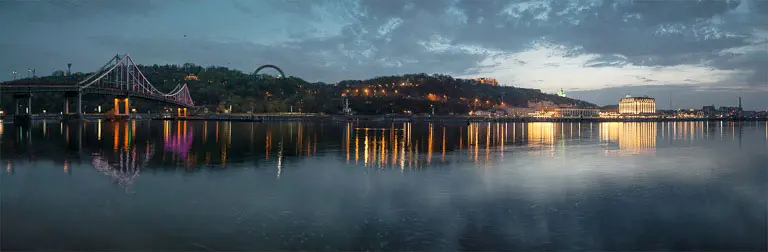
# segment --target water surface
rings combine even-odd
[[[456,124],[420,123],[370,124],[318,122],[267,123],[196,121],[135,121],[116,123],[93,121],[83,124],[38,122],[27,128],[4,123],[0,131],[2,165],[0,207],[2,250],[56,249],[73,250],[463,250],[766,250],[767,230],[768,129],[765,122],[534,123],[490,123]]]

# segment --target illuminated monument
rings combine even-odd
[[[567,97],[567,95],[565,91],[561,88],[557,93],[557,96],[563,97]]]
[[[621,99],[619,103],[619,113],[622,114],[638,115],[641,114],[652,114],[656,113],[656,107],[654,98],[646,97],[634,97],[628,96]]]

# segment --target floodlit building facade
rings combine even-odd
[[[473,80],[478,83],[483,84],[494,86],[498,86],[498,81],[494,78],[474,78]]]
[[[619,113],[622,114],[636,115],[643,114],[652,114],[656,113],[656,106],[654,98],[646,97],[631,97],[627,96],[629,97],[622,98],[619,103]]]

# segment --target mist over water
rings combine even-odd
[[[321,250],[664,250],[765,250],[768,233],[768,129],[765,122],[532,123],[475,123],[471,124],[306,122],[266,123],[199,121],[132,121],[116,123],[93,121],[82,124],[66,124],[48,121],[24,127],[0,123],[0,157],[2,161],[0,206],[1,250]]]

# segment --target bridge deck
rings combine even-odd
[[[23,84],[0,84],[0,90],[4,93],[55,93],[78,92],[79,88],[77,85],[70,84],[50,83],[27,83]],[[184,107],[190,107],[182,102],[171,99],[165,96],[146,93],[141,93],[124,90],[99,87],[89,87],[80,91],[86,94],[94,94],[133,97],[163,102]]]

